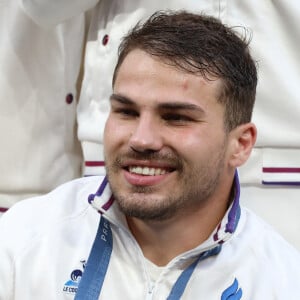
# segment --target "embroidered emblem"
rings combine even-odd
[[[78,269],[73,270],[70,275],[70,280],[67,281],[64,285],[63,290],[65,293],[74,294],[77,292],[78,287],[80,280],[81,280],[84,268],[85,268],[86,262],[87,261],[83,260],[81,261],[80,261],[82,265],[82,270]]]
[[[239,285],[237,279],[235,279],[233,283],[222,293],[221,300],[240,300],[242,297],[242,289],[237,285]]]

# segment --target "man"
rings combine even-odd
[[[24,201],[14,206],[0,219],[0,257],[1,261],[0,280],[0,299],[74,299],[99,299],[299,299],[300,293],[297,287],[300,279],[300,255],[265,223],[249,211],[239,206],[239,183],[236,169],[248,159],[256,138],[256,129],[251,120],[257,80],[255,64],[249,53],[248,43],[215,18],[182,12],[158,12],[141,25],[137,25],[122,42],[113,80],[113,92],[110,98],[111,109],[104,132],[105,157],[107,177],[91,177],[74,181],[62,186],[46,196]]]

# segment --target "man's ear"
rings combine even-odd
[[[247,123],[238,126],[230,132],[230,150],[229,148],[230,153],[229,162],[230,166],[235,168],[240,166],[246,162],[251,153],[253,147],[256,141],[257,133],[256,126],[252,123]]]

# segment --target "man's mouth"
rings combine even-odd
[[[167,168],[148,167],[144,166],[129,166],[128,169],[129,172],[132,173],[147,176],[155,176],[167,174],[167,173],[172,172],[172,170]]]

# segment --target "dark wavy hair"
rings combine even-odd
[[[124,38],[120,44],[118,60],[114,71],[113,80],[113,86],[120,66],[129,52],[135,49],[140,49],[168,64],[190,73],[202,76],[208,80],[220,78],[223,84],[218,99],[225,107],[225,114],[224,121],[226,130],[230,131],[237,126],[251,121],[252,112],[255,100],[257,80],[257,75],[256,64],[250,54],[249,47],[250,38],[247,40],[246,36],[240,37],[234,29],[226,26],[219,20],[213,17],[202,14],[196,14],[185,11],[158,11],[143,23],[139,22]]]

